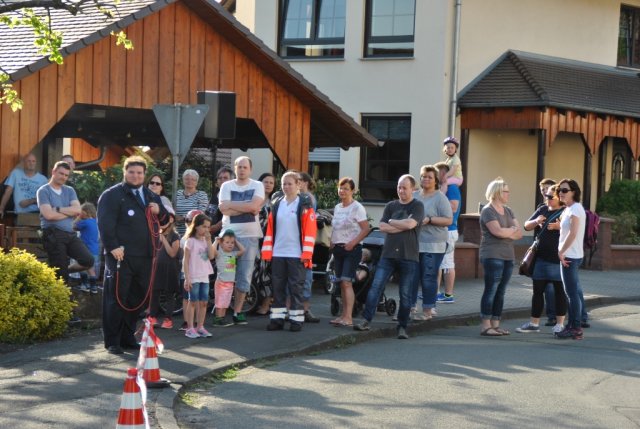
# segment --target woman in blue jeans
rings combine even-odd
[[[416,308],[418,289],[422,285],[422,312],[413,315],[413,320],[430,320],[435,314],[438,284],[438,272],[447,247],[448,233],[447,226],[451,224],[453,218],[451,206],[446,196],[439,191],[440,187],[438,169],[432,165],[423,165],[420,172],[420,190],[414,192],[414,198],[422,203],[424,207],[424,218],[421,223],[419,239],[419,259],[420,269],[416,276],[416,280],[412,298],[413,308]]]
[[[504,294],[512,273],[514,262],[514,250],[513,241],[522,238],[522,232],[519,224],[512,210],[506,204],[509,198],[510,191],[508,186],[502,178],[498,177],[488,185],[485,195],[489,203],[482,210],[480,216],[481,239],[480,248],[480,260],[483,266],[485,287],[481,300],[481,336],[498,336],[509,335],[509,331],[499,327],[504,301]]]
[[[581,320],[583,301],[582,291],[579,280],[578,271],[583,259],[583,243],[586,220],[586,212],[580,203],[581,197],[581,191],[576,181],[572,179],[562,179],[557,186],[559,198],[566,206],[560,218],[560,235],[558,249],[558,256],[560,260],[562,280],[569,304],[569,322],[564,330],[555,334],[558,339],[583,339],[583,331],[581,327]]]

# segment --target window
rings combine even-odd
[[[633,8],[626,6],[622,6],[621,9],[619,27],[619,39],[618,46],[617,65],[631,67],[640,68],[640,9]]]
[[[367,0],[366,4],[365,57],[413,57],[414,48],[415,6],[415,0]]]
[[[344,40],[346,16],[346,0],[280,0],[281,9],[279,54],[283,58],[304,58],[317,57],[344,58]]]
[[[410,138],[411,120],[410,116],[363,116],[363,125],[370,133],[380,141],[381,148],[361,148],[360,167],[360,191],[364,200],[369,201],[387,202],[397,198],[397,179],[402,175],[408,173],[409,169]]]

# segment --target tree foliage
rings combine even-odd
[[[10,28],[25,27],[32,29],[34,34],[33,44],[37,49],[38,54],[48,58],[52,63],[63,64],[63,57],[61,51],[63,44],[63,33],[53,29],[53,20],[51,14],[52,9],[64,11],[73,16],[94,11],[98,12],[107,19],[114,18],[121,0],[110,0],[106,1],[94,0],[18,0],[12,1],[0,0],[0,24]],[[4,66],[0,63],[0,105],[4,103],[10,106],[14,112],[22,108],[23,102],[14,88]],[[126,49],[133,49],[133,45],[123,30],[117,33],[112,31],[111,35],[116,38],[116,45],[121,45]]]

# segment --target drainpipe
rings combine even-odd
[[[456,117],[457,109],[457,85],[458,73],[459,51],[460,28],[461,14],[462,0],[456,0],[455,5],[455,17],[454,32],[451,73],[450,96],[449,124],[448,129],[448,135],[453,136],[455,132]]]
[[[82,163],[77,164],[76,166],[76,170],[99,164],[104,161],[107,152],[107,148],[105,145],[101,145],[100,148],[100,154],[98,158],[94,160]]]

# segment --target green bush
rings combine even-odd
[[[338,180],[325,180],[321,179],[316,181],[316,185],[315,196],[317,200],[317,209],[333,209],[339,202],[338,191]],[[361,201],[361,197],[358,190],[353,197],[356,201]]]
[[[74,305],[69,298],[70,292],[62,280],[56,277],[54,269],[39,261],[30,253],[14,248],[8,253],[0,253],[0,310],[0,342],[19,343],[37,340],[47,340],[61,336],[67,328],[67,323],[70,319]]]
[[[600,197],[597,204],[596,211],[603,216],[612,218],[616,221],[612,227],[612,244],[639,244],[640,228],[640,192],[640,181],[630,180],[625,179],[612,182],[609,189],[604,195]]]
[[[640,244],[640,237],[638,236],[637,229],[638,221],[637,217],[634,213],[624,212],[626,213],[616,214],[602,213],[603,217],[613,218],[614,222],[612,225],[612,244],[623,244],[636,245]]]

